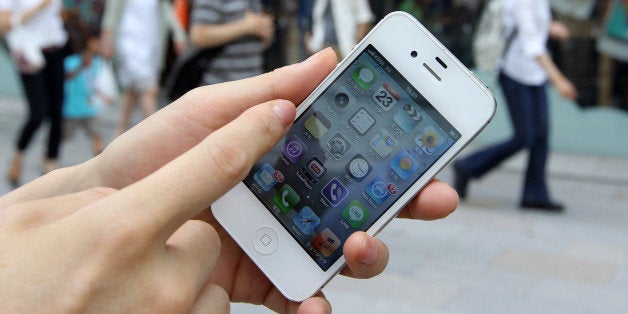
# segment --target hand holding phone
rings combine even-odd
[[[496,102],[488,89],[412,17],[403,13],[394,13],[385,18],[299,107],[294,125],[282,141],[257,162],[247,178],[212,206],[214,216],[255,263],[287,298],[298,302],[314,294],[345,265],[348,244],[355,235],[374,235],[402,210],[415,196],[493,117]]]
[[[22,305],[40,312],[52,310],[57,304],[66,310],[69,304],[89,304],[93,311],[124,308],[131,312],[150,309],[188,312],[197,309],[219,311],[228,307],[228,296],[233,302],[262,303],[276,312],[297,312],[330,311],[330,304],[321,296],[315,296],[299,304],[289,302],[257,268],[207,210],[201,214],[213,201],[244,178],[254,161],[278,141],[284,123],[291,123],[294,116],[294,103],[300,103],[335,66],[338,59],[330,49],[305,62],[285,67],[271,73],[244,80],[198,89],[158,112],[112,142],[102,154],[82,165],[53,172],[0,198],[0,212],[17,219],[2,219],[5,272],[15,279],[6,281],[3,287],[4,304],[14,309]],[[373,277],[383,270],[387,261],[387,250],[382,242],[362,232],[355,232],[343,244],[346,262],[345,274],[361,278]],[[423,219],[441,218],[453,211],[456,201],[455,192],[444,183],[432,182],[400,215]],[[217,147],[235,148],[234,153],[208,159],[207,154],[221,152]],[[31,278],[59,278],[48,285]],[[312,173],[324,176],[317,164],[311,164]],[[98,289],[101,293],[85,293],[86,289]],[[284,112],[280,121],[276,119],[277,111]],[[122,163],[119,156],[133,156]],[[116,188],[90,190],[94,186]],[[76,284],[66,285],[68,277]],[[44,296],[45,302],[32,302]],[[231,171],[224,171],[227,164],[232,166]],[[18,290],[13,282],[22,282]]]

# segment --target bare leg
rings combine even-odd
[[[141,95],[140,102],[141,109],[145,119],[157,111],[157,103],[158,87],[152,87],[143,91]]]
[[[22,168],[23,152],[17,150],[14,154],[8,174],[8,179],[10,183],[13,187],[15,187],[19,186]]]
[[[58,164],[57,159],[49,159],[47,158],[43,161],[42,174],[46,174],[59,168]]]
[[[103,145],[103,141],[101,136],[98,134],[96,134],[92,136],[92,147],[94,156],[96,156],[100,154],[103,150],[104,149]]]
[[[123,103],[122,103],[120,119],[117,126],[116,132],[116,136],[120,135],[127,131],[131,122],[131,115],[132,113],[138,98],[136,92],[132,90],[126,90],[124,96]]]

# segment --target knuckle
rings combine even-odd
[[[136,260],[141,256],[148,254],[148,252],[152,247],[148,244],[152,242],[150,235],[143,233],[131,222],[122,221],[115,224],[115,230],[105,230],[97,236],[99,245],[96,247],[100,253],[104,255],[108,259],[125,263],[131,262]]]
[[[96,187],[92,188],[89,188],[91,189],[85,191],[88,195],[96,199],[104,198],[105,197],[117,192],[117,190],[113,188],[105,187]]]
[[[172,276],[168,281],[162,281],[153,287],[158,291],[154,291],[152,299],[154,305],[158,305],[159,311],[165,313],[173,313],[178,312],[183,308],[188,308],[193,303],[196,296],[190,284],[186,284],[180,277]]]
[[[216,230],[208,223],[204,221],[198,220],[190,220],[186,223],[190,225],[190,228],[193,228],[195,233],[199,235],[197,236],[205,242],[208,247],[212,249],[216,248],[218,252],[220,250],[221,242],[220,238]]]
[[[237,141],[224,139],[217,141],[215,145],[210,148],[208,154],[209,158],[214,164],[214,168],[226,179],[238,178],[239,179],[243,178],[248,172],[251,163],[250,159],[245,150],[240,147],[241,143],[237,143]]]
[[[264,137],[264,142],[272,141],[280,138],[284,134],[284,130],[283,123],[279,119],[275,113],[268,111],[272,111],[271,106],[263,106],[261,107],[255,107],[245,112],[245,113],[252,124],[257,130],[258,134]]]

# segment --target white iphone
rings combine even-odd
[[[491,119],[495,110],[495,100],[489,90],[416,20],[408,14],[396,12],[384,18],[350,54],[298,108],[295,123],[288,133],[271,151],[258,161],[245,180],[212,205],[213,215],[281,292],[290,300],[301,301],[313,295],[345,265],[341,247],[352,232],[364,231],[374,236],[446,165],[476,136]]]

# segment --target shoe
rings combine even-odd
[[[468,183],[470,179],[470,176],[466,174],[462,168],[461,164],[459,162],[455,162],[453,166],[454,172],[454,182],[453,187],[457,192],[460,199],[466,199],[467,193]]]
[[[551,202],[553,201],[535,202],[529,202],[525,201],[521,203],[521,207],[524,209],[533,210],[537,210],[551,212],[560,212],[564,211],[564,207],[562,204]]]
[[[22,158],[21,154],[16,154],[12,160],[10,168],[8,174],[7,178],[10,184],[13,188],[15,188],[19,187],[20,183],[20,179],[22,168]]]

